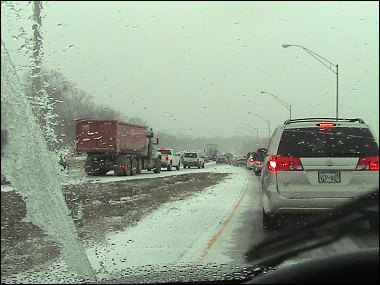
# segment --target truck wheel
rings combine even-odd
[[[132,158],[131,161],[131,168],[130,175],[132,176],[136,175],[137,171],[137,162],[136,158]]]
[[[91,155],[88,155],[86,158],[84,165],[85,172],[86,174],[96,176],[105,175],[108,171],[104,164],[103,158]]]
[[[172,170],[172,166],[171,161],[167,167],[167,170],[170,171]]]
[[[176,169],[177,171],[180,170],[180,163],[178,163],[178,166],[177,164]]]
[[[117,166],[114,169],[114,171],[115,175],[119,176],[124,175],[128,175],[130,171],[130,167],[128,171],[127,168],[127,161],[129,161],[129,159],[124,155],[120,155],[116,158],[116,162]]]
[[[161,171],[161,162],[160,158],[158,159],[156,159],[154,173],[160,173]]]
[[[142,168],[142,162],[141,158],[138,158],[137,161],[137,174],[141,174]]]
[[[131,175],[132,169],[132,162],[130,158],[126,158],[125,170],[125,174],[126,176]]]

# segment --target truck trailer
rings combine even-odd
[[[161,172],[161,154],[157,151],[158,139],[154,142],[152,128],[149,132],[147,126],[141,126],[133,124],[121,122],[116,120],[98,120],[80,119],[76,121],[76,152],[88,153],[84,166],[85,172],[89,175],[104,175],[112,169],[116,175],[133,175],[140,174],[142,170],[152,170],[156,173]]]

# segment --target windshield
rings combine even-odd
[[[286,265],[339,253],[378,248],[378,210],[370,213],[356,206],[351,209],[363,218],[345,226],[325,227],[310,222],[309,218],[331,217],[331,212],[379,189],[379,3],[366,1],[96,1],[1,1],[1,282],[6,284],[33,283],[162,283],[248,280]],[[277,236],[286,242],[275,242],[275,251],[258,253],[250,250]],[[321,238],[332,228],[345,231],[328,244],[320,244]],[[319,118],[327,127],[307,128],[309,118]],[[303,230],[287,231],[294,225],[311,227],[317,234],[304,234]],[[303,250],[293,251],[292,237]],[[301,247],[310,242],[319,246],[313,248]],[[272,257],[281,253],[281,264]]]

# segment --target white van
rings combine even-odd
[[[194,152],[185,152],[183,156],[183,167],[186,168],[186,167],[190,168],[191,166],[195,166],[199,168],[204,168],[204,155],[200,154],[202,153]]]

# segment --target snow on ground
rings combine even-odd
[[[107,183],[111,182],[120,181],[140,179],[155,178],[166,177],[175,175],[196,173],[203,172],[208,172],[223,171],[219,167],[224,165],[218,165],[214,162],[209,162],[205,164],[205,169],[199,169],[193,167],[189,169],[188,168],[184,169],[182,167],[177,171],[174,167],[172,171],[168,171],[163,167],[160,173],[155,173],[152,171],[143,170],[140,174],[133,176],[115,176],[113,171],[109,171],[106,176],[88,176],[81,170],[71,170],[69,175],[62,174],[62,182],[64,185],[71,184],[78,184],[91,182],[96,183]]]
[[[210,163],[203,169],[181,169],[178,174],[198,172],[211,172],[232,173],[229,177],[224,181],[184,200],[169,203],[148,215],[136,225],[119,232],[106,235],[107,242],[86,248],[86,253],[98,280],[110,279],[114,276],[119,276],[120,271],[127,272],[132,275],[146,266],[177,266],[183,264],[192,264],[196,266],[204,264],[225,264],[234,260],[227,253],[231,245],[229,235],[236,226],[232,222],[244,197],[247,188],[248,170],[228,165],[218,165]],[[84,281],[68,271],[64,261],[58,260],[42,268],[32,272],[20,273],[9,277],[5,281],[2,277],[2,282],[19,283],[27,282],[52,284],[63,283],[78,283]],[[146,175],[132,177],[102,177],[101,180],[115,181],[112,179],[140,179]],[[160,176],[175,175],[177,171],[163,172],[152,176]]]
[[[232,261],[228,256],[219,251],[215,253],[212,249],[232,218],[231,214],[241,200],[247,181],[247,172],[243,169],[227,165],[209,166],[212,171],[232,173],[226,181],[211,187],[205,191],[185,200],[170,203],[149,215],[135,226],[122,231],[118,233],[114,233],[107,236],[107,243],[88,248],[86,252],[92,266],[100,278],[108,278],[124,269],[129,267],[136,268],[147,265],[165,265],[215,263],[224,264]],[[230,246],[226,244],[226,250]]]

